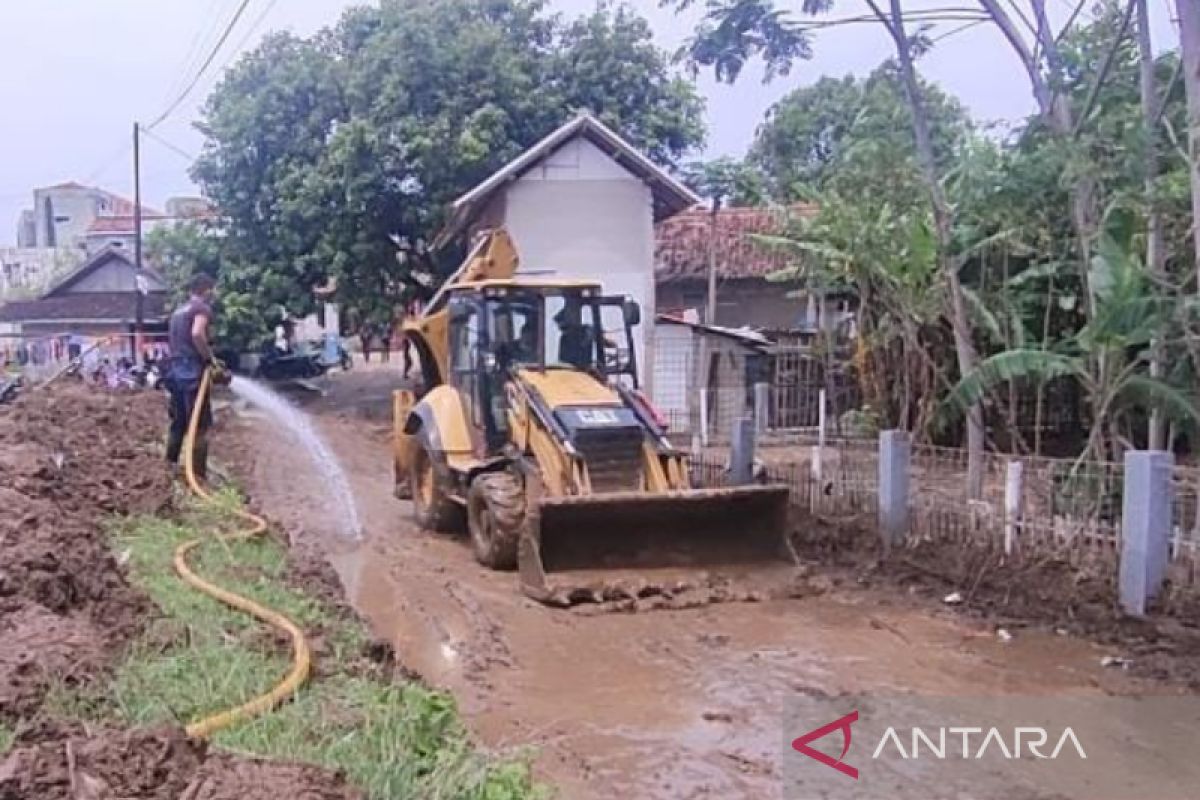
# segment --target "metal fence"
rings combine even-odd
[[[861,406],[858,384],[848,354],[826,357],[815,354],[811,347],[796,345],[750,345],[736,338],[710,336],[703,338],[661,338],[656,344],[654,364],[654,401],[680,440],[698,435],[706,445],[728,442],[731,428],[739,418],[750,415],[760,419],[762,430],[781,433],[814,429],[821,423],[821,398],[825,396],[825,409],[831,419],[831,429],[836,430],[844,413]]]
[[[967,489],[967,456],[965,450],[920,444],[911,447],[908,476],[909,543],[946,542],[996,551],[1011,559],[1051,558],[1115,575],[1120,563],[1125,474],[1120,463],[1041,457],[1015,457],[992,453],[985,454],[981,497],[970,500]],[[798,432],[785,441],[758,447],[756,454],[758,478],[791,486],[793,506],[807,524],[827,521],[854,522],[849,535],[869,534],[877,528],[879,493],[879,439],[830,436],[821,448],[817,436]],[[1171,474],[1170,548],[1167,577],[1178,586],[1197,586],[1200,570],[1200,467],[1177,464]],[[693,476],[702,486],[723,482],[728,471],[728,448],[716,444],[693,454]]]

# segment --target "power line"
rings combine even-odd
[[[193,78],[170,106],[153,121],[146,126],[147,129],[152,129],[171,115],[182,103],[199,82],[222,48],[249,5],[250,0],[242,0],[232,18],[226,26],[221,35]]]
[[[108,156],[82,180],[85,185],[90,185],[98,178],[115,162],[126,155],[132,147],[132,143],[128,139],[124,139],[121,145]]]
[[[160,135],[147,128],[142,128],[141,133],[156,141],[161,145],[177,154],[190,162],[194,162],[197,157],[169,141]]]
[[[270,12],[275,6],[278,0],[271,0],[259,15],[253,22],[250,27],[223,64],[222,69],[228,66],[240,52],[254,34]]]
[[[177,75],[163,96],[162,101],[166,105],[183,86],[187,79],[198,64],[204,49],[213,41],[220,27],[220,20],[226,16],[225,9],[219,9],[222,0],[210,0],[205,15],[196,27],[186,54],[176,69]],[[231,9],[235,0],[230,0],[226,8]],[[206,27],[203,23],[203,18],[207,18],[209,23]]]

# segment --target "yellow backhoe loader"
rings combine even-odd
[[[638,390],[633,328],[640,323],[640,307],[626,297],[606,297],[597,283],[517,277],[518,257],[510,237],[501,229],[480,236],[466,261],[427,305],[421,316],[406,323],[404,332],[420,356],[424,381],[419,394],[404,389],[394,394],[394,455],[397,496],[411,498],[419,525],[448,533],[466,526],[477,560],[494,569],[518,569],[523,591],[544,603],[565,604],[564,593],[547,582],[547,570],[658,566],[771,559],[781,554],[788,487],[759,485],[703,489],[691,488],[684,454],[672,446],[657,412]]]

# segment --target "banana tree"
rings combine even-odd
[[[753,235],[756,244],[792,255],[791,265],[768,277],[777,281],[795,282],[816,290],[850,290],[858,300],[856,315],[857,343],[856,364],[864,399],[892,423],[920,430],[932,416],[944,352],[950,348],[939,322],[944,308],[937,287],[936,245],[927,211],[899,208],[887,202],[870,203],[857,196],[849,198],[830,190],[815,198],[820,211],[814,218],[795,220],[783,236]]]
[[[1013,348],[989,357],[961,379],[947,398],[948,407],[956,413],[985,397],[989,390],[1011,381],[1026,379],[1046,381],[1058,378],[1073,378],[1087,395],[1093,415],[1092,426],[1081,458],[1119,458],[1125,441],[1122,424],[1132,412],[1157,413],[1188,429],[1200,425],[1200,408],[1186,392],[1166,380],[1149,375],[1152,340],[1163,337],[1185,312],[1188,299],[1156,293],[1142,264],[1129,243],[1123,246],[1110,234],[1103,235],[1089,268],[1088,290],[1094,314],[1079,331],[1050,349]]]

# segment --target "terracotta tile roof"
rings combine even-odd
[[[759,245],[750,239],[750,234],[770,234],[780,232],[788,219],[814,215],[816,208],[808,204],[798,204],[788,207],[733,207],[719,210],[717,216],[717,272],[720,279],[761,279],[788,265],[787,254]],[[656,225],[656,279],[658,283],[707,279],[710,243],[711,210],[699,208],[683,212]]]
[[[82,292],[30,301],[10,302],[0,307],[0,322],[22,322],[48,320],[107,321],[120,321],[133,322],[136,316],[136,295],[131,292]],[[144,307],[144,319],[148,321],[160,321],[166,318],[167,296],[166,292],[152,292],[146,295]]]
[[[108,215],[96,217],[89,226],[87,230],[87,234],[108,233],[122,233],[133,234],[135,230],[135,220],[131,209],[129,214]],[[151,210],[143,206],[143,222],[166,219],[165,215]]]

